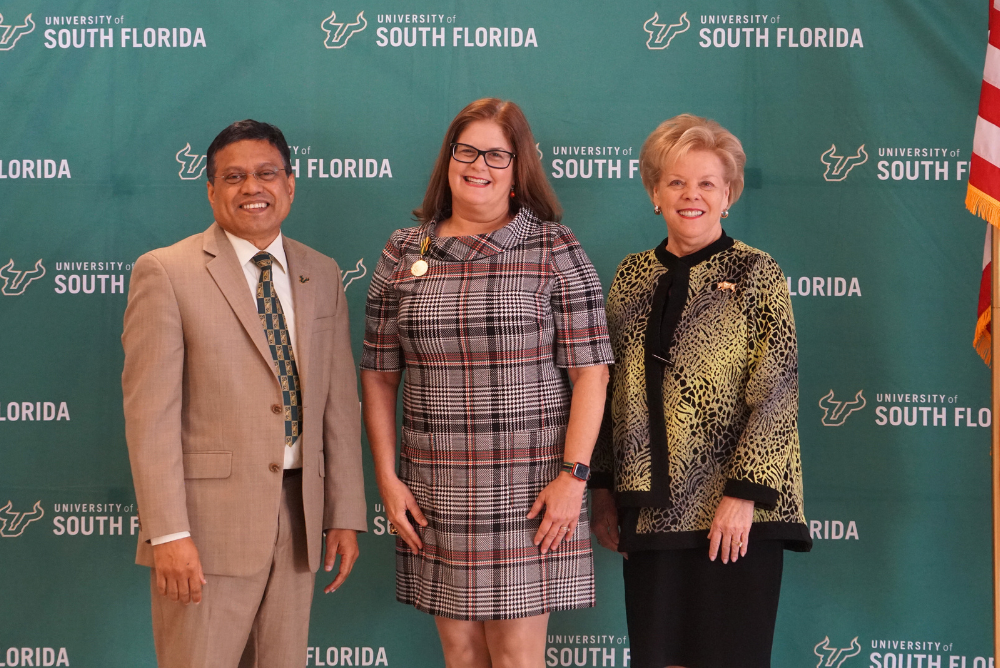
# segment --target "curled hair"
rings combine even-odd
[[[448,179],[449,164],[452,158],[451,146],[470,123],[477,121],[490,121],[499,125],[517,157],[512,161],[514,197],[509,200],[509,211],[512,216],[523,206],[529,207],[541,220],[557,222],[561,219],[562,209],[554,192],[546,178],[530,127],[521,109],[514,102],[491,98],[483,98],[470,103],[453,120],[448,128],[432,171],[422,205],[413,211],[414,218],[423,224],[451,216],[452,194]]]
[[[730,189],[728,206],[733,205],[739,198],[744,187],[744,169],[746,157],[740,141],[716,121],[688,114],[682,114],[662,122],[646,139],[641,149],[639,169],[643,184],[651,198],[664,170],[692,150],[705,150],[716,154],[723,164],[725,180]]]
[[[266,141],[276,148],[281,154],[286,175],[292,174],[290,162],[290,149],[280,129],[273,125],[249,119],[234,122],[219,133],[212,142],[207,151],[207,174],[210,181],[215,175],[215,156],[218,151],[237,142],[247,140],[261,140]]]

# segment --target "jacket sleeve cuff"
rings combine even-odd
[[[723,495],[753,501],[757,507],[767,510],[772,510],[776,507],[779,495],[778,491],[767,486],[745,480],[729,478],[724,488]]]
[[[613,489],[613,477],[610,472],[596,471],[591,470],[591,476],[586,486],[591,489]]]
[[[187,531],[183,531],[155,538],[150,539],[150,544],[154,546],[177,540],[184,538],[190,537],[191,533]]]

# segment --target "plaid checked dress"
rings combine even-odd
[[[411,490],[430,524],[419,531],[425,549],[416,556],[397,538],[396,598],[430,614],[465,620],[510,619],[594,605],[593,566],[587,517],[583,506],[574,535],[544,557],[531,541],[542,518],[525,519],[539,492],[559,474],[572,394],[565,368],[612,363],[601,286],[595,270],[569,228],[540,220],[524,207],[508,225],[487,235],[435,238],[432,227],[399,230],[392,235],[373,274],[368,296],[362,369],[404,372],[403,426],[399,476]],[[429,272],[417,278],[409,269],[420,256],[420,243],[430,233]]]

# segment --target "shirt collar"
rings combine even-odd
[[[233,247],[241,266],[252,260],[253,256],[262,251],[250,242],[234,235],[224,229],[226,235]],[[287,274],[287,263],[283,245],[283,237],[279,230],[278,235],[265,250],[273,256],[275,265],[283,272]]]
[[[688,269],[733,246],[734,240],[726,235],[723,229],[720,238],[707,246],[686,256],[678,257],[666,249],[668,238],[664,239],[654,250],[655,255],[662,265],[668,269],[674,270],[680,268]]]
[[[439,220],[434,220],[430,225],[427,233],[432,237],[431,244],[432,255],[438,259],[454,261],[469,261],[484,257],[492,256],[514,247],[523,241],[540,223],[535,213],[523,205],[513,219],[504,226],[490,233],[470,236],[440,237],[433,235]]]

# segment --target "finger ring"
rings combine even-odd
[[[737,543],[737,548],[741,548],[743,545],[742,541],[741,541]]]
[[[562,531],[568,531],[569,529],[569,527],[567,526],[561,526],[560,529]]]

